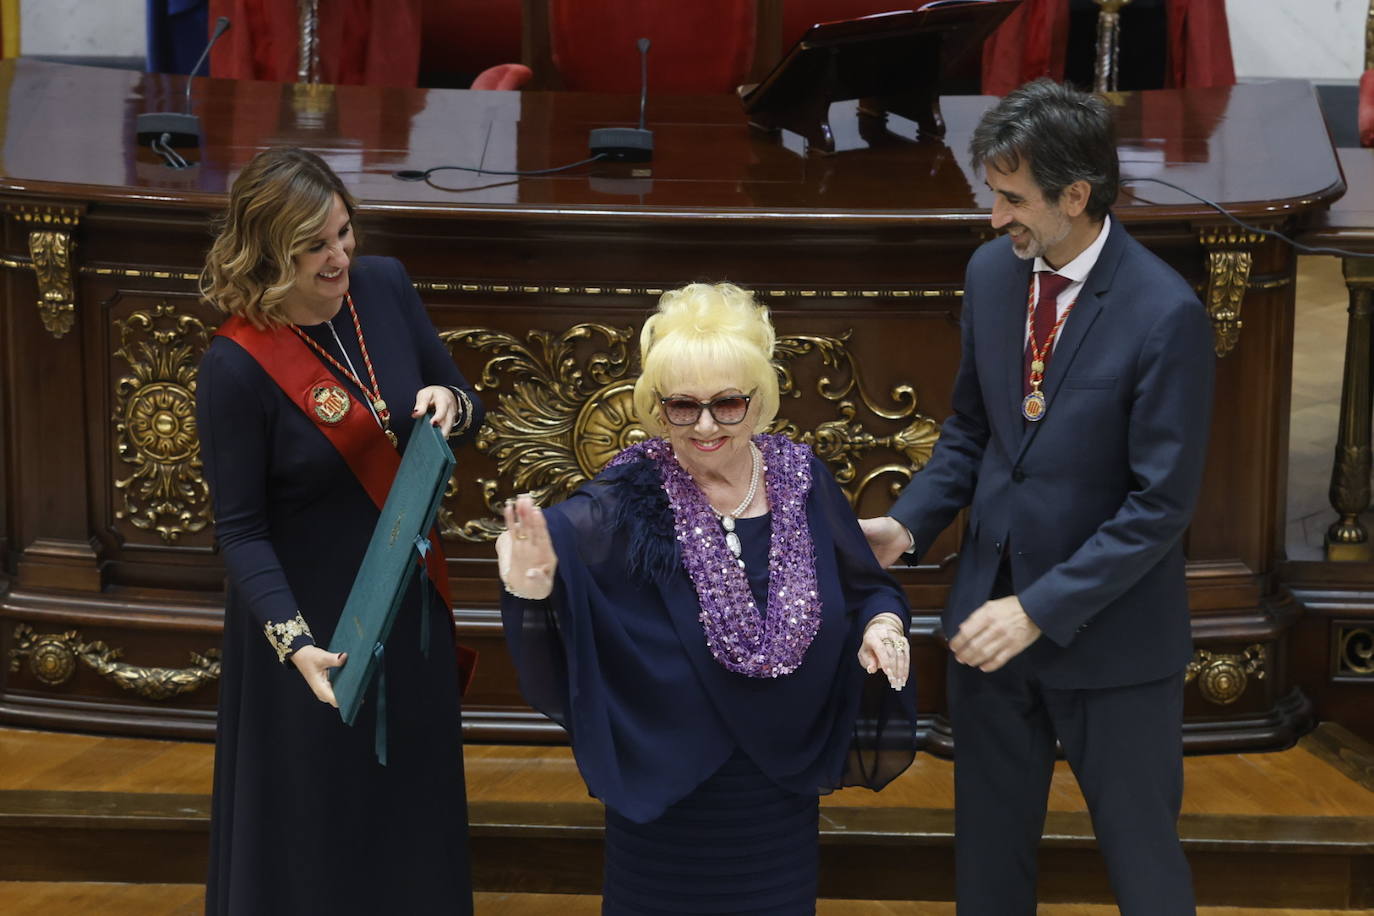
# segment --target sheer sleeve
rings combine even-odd
[[[504,592],[501,600],[505,634],[522,692],[533,707],[573,734],[569,711],[571,684],[577,681],[577,671],[571,671],[564,639],[578,640],[577,619],[587,617],[577,609],[604,601],[591,570],[606,561],[609,546],[614,540],[605,529],[607,495],[603,486],[593,482],[562,502],[543,511],[558,562],[553,592],[548,599],[530,601]]]
[[[916,673],[914,667],[903,690],[893,691],[883,673],[868,675],[856,661],[864,627],[878,613],[889,612],[897,614],[908,629],[912,614],[901,588],[878,563],[843,492],[823,464],[813,458],[812,475],[817,495],[816,505],[833,540],[839,574],[851,620],[850,655],[841,662],[852,667],[848,682],[855,695],[856,710],[850,747],[840,785],[880,789],[910,766],[917,746]]]

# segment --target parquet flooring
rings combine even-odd
[[[105,737],[0,729],[0,789],[173,793],[209,793],[214,749],[209,744]],[[1186,757],[1184,813],[1229,815],[1338,816],[1374,816],[1374,792],[1345,776],[1313,751],[1307,740],[1284,752]],[[489,745],[465,749],[470,801],[505,801],[590,802],[568,748]],[[845,790],[823,799],[823,806],[949,808],[953,805],[952,762],[923,754],[904,775],[880,794],[860,789]],[[1051,811],[1083,811],[1086,807],[1069,768],[1062,762],[1056,767],[1050,798]]]
[[[154,885],[0,882],[0,912],[10,916],[71,916],[91,914],[102,916],[199,916],[203,911],[203,888],[198,885]],[[476,894],[475,907],[477,916],[594,916],[600,913],[600,897],[586,895],[512,894]],[[954,903],[930,902],[824,900],[818,904],[817,916],[955,916]],[[1203,907],[1198,916],[1374,916],[1374,910],[1262,909],[1222,907]],[[1117,908],[1108,905],[1054,904],[1040,907],[1040,916],[1113,916]]]

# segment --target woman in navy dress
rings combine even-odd
[[[329,643],[380,512],[358,476],[381,450],[404,449],[414,418],[433,411],[430,421],[465,438],[475,434],[483,408],[436,334],[402,266],[395,259],[354,257],[353,201],[338,178],[318,156],[297,149],[276,149],[258,154],[234,183],[224,225],[209,254],[201,286],[208,300],[229,314],[199,366],[197,415],[205,472],[213,496],[217,538],[228,573],[206,909],[209,914],[279,914],[471,913],[471,899],[457,661],[450,614],[432,580],[418,576],[400,610],[385,650],[388,765],[374,757],[375,697],[369,696],[353,728],[340,722],[327,671],[349,661],[322,648]],[[427,654],[421,650],[421,613],[426,607],[433,638]],[[288,378],[303,371],[313,382],[297,392]]]
[[[666,294],[643,329],[635,405],[642,425],[663,435],[628,449],[565,502],[542,511],[525,495],[506,507],[507,530],[498,541],[506,635],[528,700],[568,729],[577,763],[591,793],[606,804],[603,913],[801,914],[814,913],[817,883],[819,795],[849,784],[879,789],[909,765],[915,749],[914,689],[907,684],[909,610],[897,584],[876,564],[843,492],[810,450],[781,436],[760,434],[778,411],[778,385],[771,359],[775,337],[766,311],[738,286],[697,284]]]

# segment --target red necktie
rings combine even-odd
[[[1059,296],[1072,282],[1070,278],[1048,271],[1042,271],[1038,273],[1039,287],[1032,332],[1033,338],[1038,346],[1045,347],[1057,320],[1057,301]],[[1032,359],[1032,348],[1028,340],[1025,348],[1022,378],[1023,382],[1023,396],[1030,394],[1031,388],[1029,379]],[[1047,347],[1043,357],[1047,373],[1052,351]],[[1045,390],[1042,382],[1041,391]]]

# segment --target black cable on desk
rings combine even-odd
[[[585,159],[560,166],[534,170],[499,170],[477,167],[450,165],[437,166],[424,170],[403,170],[392,173],[395,179],[405,181],[427,181],[434,172],[453,170],[500,176],[532,176],[556,173],[571,170],[607,158],[604,154],[598,154]]]
[[[1280,240],[1301,253],[1332,255],[1340,257],[1367,258],[1374,257],[1374,253],[1365,253],[1330,247],[1310,246],[1300,243],[1280,232],[1255,226],[1242,221],[1222,206],[1183,187],[1162,179],[1150,177],[1122,178],[1122,184],[1141,182],[1150,182],[1168,187],[1212,208],[1232,222],[1249,232]],[[1145,203],[1159,204],[1158,202],[1146,200],[1127,188],[1127,194]]]

